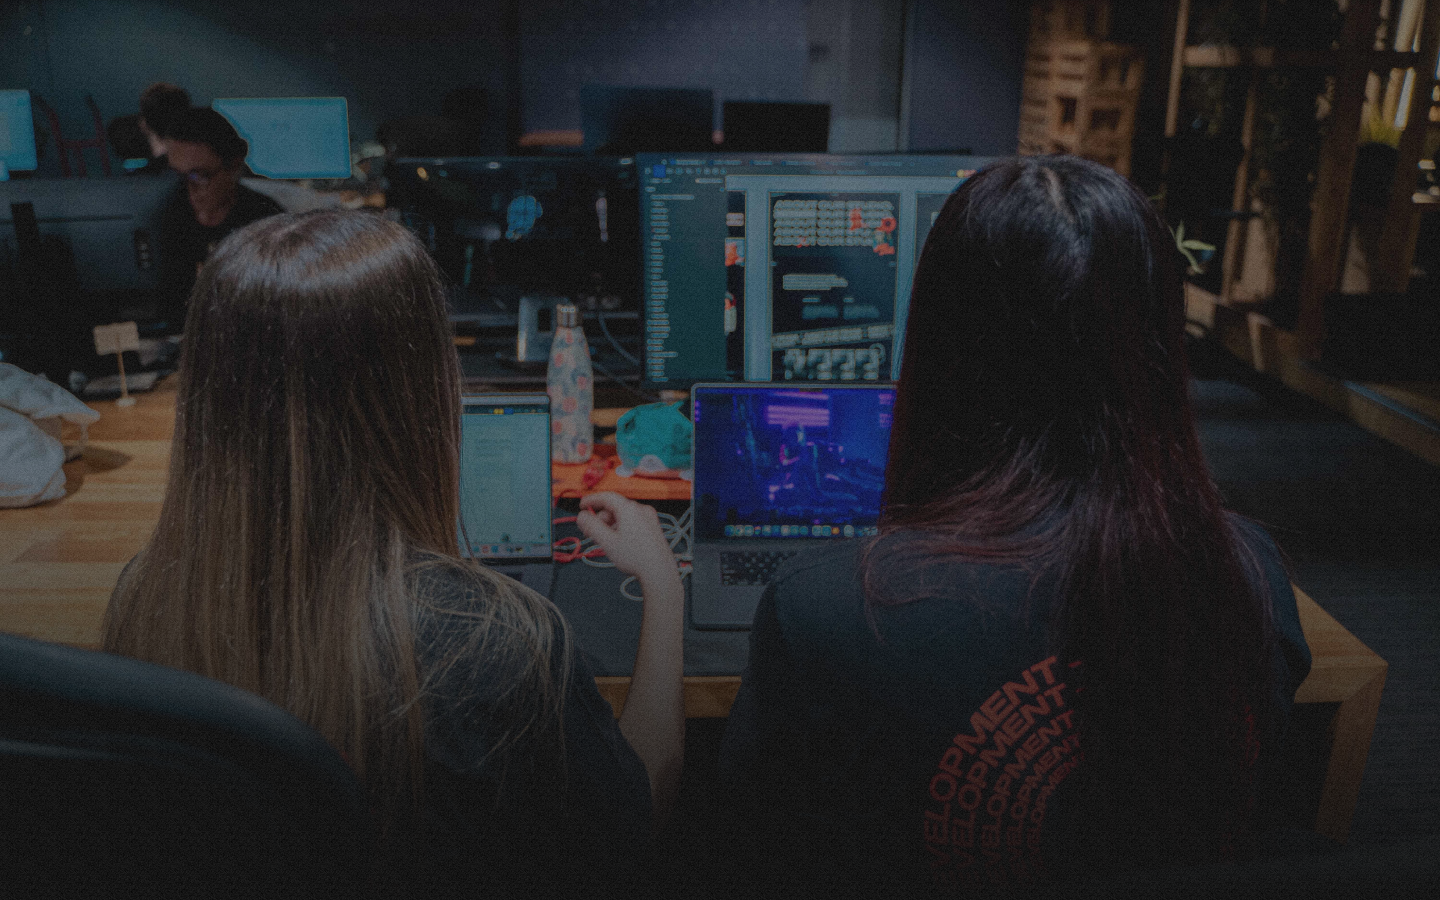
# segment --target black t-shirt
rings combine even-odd
[[[563,695],[562,741],[530,740],[533,728],[507,749],[497,747],[506,724],[530,710],[514,690],[517,660],[493,651],[478,626],[490,601],[485,582],[454,562],[435,557],[435,565],[418,565],[409,586],[423,596],[412,624],[425,725],[425,778],[419,818],[394,829],[381,846],[380,872],[389,897],[530,896],[572,892],[596,885],[648,885],[653,839],[650,781],[643,763],[620,731],[611,706],[599,693],[590,667],[577,649],[567,680],[556,655],[552,672]],[[554,607],[533,629],[561,643],[568,627]]]
[[[1021,567],[944,562],[912,570],[886,567],[884,578],[926,582],[925,598],[897,605],[868,607],[858,571],[862,542],[847,542],[802,556],[771,582],[759,605],[752,633],[749,665],[730,715],[720,760],[738,852],[773,864],[763,878],[805,878],[822,871],[838,885],[868,879],[928,886],[1064,874],[1042,868],[1056,845],[1040,838],[1075,827],[1057,793],[1080,763],[1079,736],[1072,714],[1078,672],[1074,661],[1056,657],[1046,631],[1053,597]],[[1260,561],[1274,609],[1275,655],[1272,662],[1275,717],[1282,724],[1310,664],[1292,589],[1274,544],[1261,529],[1237,520],[1237,531]],[[913,536],[888,537],[903,547]]]
[[[161,212],[157,223],[160,237],[160,295],[162,313],[173,320],[177,329],[182,323],[189,296],[195,285],[197,266],[207,260],[219,242],[236,230],[258,220],[284,211],[274,200],[242,185],[237,185],[234,204],[224,220],[217,226],[204,226],[199,223],[189,199],[185,183],[181,181],[172,193]]]
[[[417,829],[419,871],[411,875],[429,887],[484,885],[525,894],[525,885],[589,883],[603,868],[606,877],[624,873],[647,851],[651,835],[651,789],[644,765],[620,732],[611,707],[600,695],[589,667],[578,652],[563,689],[563,743],[521,735],[511,747],[498,746],[505,725],[529,712],[515,692],[517,659],[486,649],[476,625],[489,602],[483,581],[444,565],[426,570],[419,589],[428,602],[420,604],[414,633],[425,711],[426,780],[422,818]],[[558,642],[564,638],[565,623],[552,607],[550,619],[535,624]],[[563,677],[556,658],[555,678]],[[497,634],[497,644],[512,636]]]

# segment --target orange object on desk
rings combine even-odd
[[[552,496],[558,498],[562,496],[576,497],[597,492],[612,491],[635,500],[688,502],[691,497],[691,483],[681,479],[663,479],[634,476],[625,479],[617,475],[614,468],[608,465],[601,479],[589,488],[584,485],[585,475],[591,462],[575,464],[552,463]],[[611,444],[598,443],[594,445],[594,457],[605,460],[615,457],[616,447]]]
[[[67,496],[35,507],[0,510],[0,631],[93,649],[99,646],[103,613],[118,578],[128,561],[144,546],[154,528],[164,495],[175,411],[175,380],[169,377],[150,392],[136,394],[137,405],[120,409],[113,400],[91,403],[103,417],[89,428],[89,444],[81,458],[65,464]],[[1312,670],[1296,692],[1296,705],[1332,705],[1329,727],[1317,736],[1326,746],[1314,748],[1326,762],[1315,823],[1316,830],[1340,842],[1347,839],[1389,666],[1301,590],[1295,588],[1300,624],[1313,656]],[[740,675],[685,676],[685,710],[688,717],[725,717],[740,685]],[[643,500],[689,499],[689,482],[636,477],[622,480],[611,469],[595,487]],[[623,711],[629,676],[597,676],[596,684],[617,715]],[[553,467],[556,492],[568,484],[578,493],[586,464]],[[596,445],[602,457],[615,455],[613,445]]]

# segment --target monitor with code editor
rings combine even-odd
[[[912,273],[927,233],[952,190],[990,159],[958,156],[722,155],[640,154],[640,172],[642,295],[645,336],[644,380],[654,385],[683,387],[697,381],[884,382],[896,378]]]

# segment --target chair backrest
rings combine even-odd
[[[243,690],[195,674],[107,654],[0,634],[0,873],[7,885],[32,884],[55,896],[251,894],[257,896],[366,893],[373,842],[364,790],[342,758],[318,733],[276,706]]]

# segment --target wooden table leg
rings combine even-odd
[[[1333,737],[1316,820],[1316,831],[1340,843],[1347,840],[1372,737],[1387,672],[1383,667],[1339,705],[1330,727]]]
[[[726,717],[738,691],[741,680],[739,676],[685,676],[684,681],[684,702],[686,718],[721,718]],[[630,682],[629,676],[598,676],[595,680],[602,696],[611,704],[614,714],[618,717],[623,709]]]

